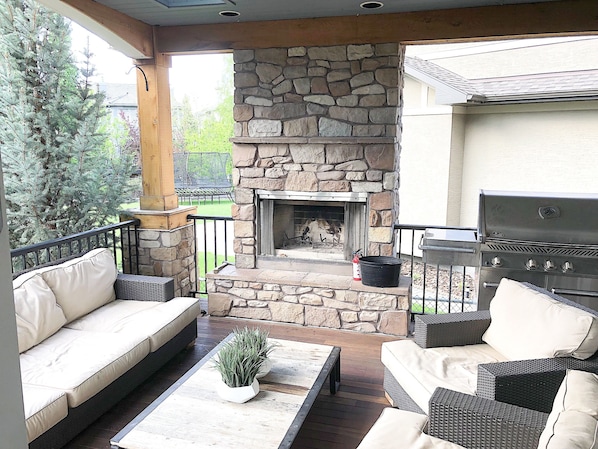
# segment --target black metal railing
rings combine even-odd
[[[235,261],[233,242],[234,233],[233,228],[233,221],[232,217],[217,216],[209,216],[191,214],[186,217],[193,222],[195,237],[195,243],[196,267],[194,291],[190,292],[196,295],[207,295],[206,274],[226,261],[232,263]]]
[[[476,286],[477,282],[477,267],[468,267],[425,263],[422,258],[422,253],[418,246],[425,229],[431,227],[430,225],[409,225],[395,224],[397,256],[404,260],[400,272],[412,278],[412,313],[419,314],[434,314],[477,310]],[[473,230],[471,228],[441,226],[432,226],[437,229]]]
[[[476,290],[477,268],[473,267],[451,266],[424,263],[418,245],[421,237],[428,226],[395,224],[397,256],[403,260],[401,273],[412,278],[412,312],[416,314],[434,314],[477,310]],[[135,274],[139,272],[139,264],[137,244],[139,220],[130,220],[111,225],[17,249],[11,251],[13,276],[43,265],[47,265],[78,256],[94,248],[103,247],[111,249],[120,270]],[[224,262],[235,263],[235,258],[233,221],[232,217],[199,215],[191,214],[186,217],[193,222],[195,237],[194,249],[196,264],[195,278],[192,295],[207,296],[206,274],[219,266]],[[434,226],[434,228],[455,229],[472,229],[465,228]]]
[[[67,236],[11,250],[11,261],[13,277],[38,267],[55,264],[75,257],[96,248],[107,248],[111,250],[119,269],[128,273],[137,274],[139,264],[137,246],[139,220],[133,219]]]

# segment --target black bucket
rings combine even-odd
[[[399,278],[402,262],[402,260],[395,257],[383,256],[368,256],[360,258],[360,263],[362,284],[367,286],[382,287],[397,287],[399,284]]]

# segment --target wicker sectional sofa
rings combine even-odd
[[[437,387],[511,404],[546,413],[551,410],[554,398],[567,369],[598,372],[598,313],[532,285],[503,278],[487,311],[416,317],[413,340],[401,340],[383,343],[380,357],[385,368],[384,387],[392,405],[398,408],[424,414],[429,414],[429,401]]]
[[[61,447],[120,400],[177,353],[193,342],[197,335],[197,318],[201,311],[196,298],[173,298],[173,279],[167,278],[118,274],[111,252],[106,249],[95,249],[82,256],[58,265],[36,269],[17,277],[13,282],[25,415],[29,447],[48,449]]]

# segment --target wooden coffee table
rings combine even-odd
[[[111,440],[111,447],[125,449],[153,449],[210,448],[245,449],[290,448],[318,394],[329,379],[331,394],[335,393],[340,383],[340,348],[336,347],[284,340],[270,339],[278,345],[271,355],[273,366],[269,374],[260,380],[260,392],[256,397],[241,405],[225,401],[218,396],[215,388],[221,376],[213,366],[211,359],[232,336],[231,334],[150,405]]]

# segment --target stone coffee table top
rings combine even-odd
[[[212,358],[232,335],[226,339],[215,348],[158,398],[111,440],[111,447],[126,449],[236,448],[249,449],[286,448],[290,447],[318,394],[329,377],[331,393],[335,393],[340,380],[340,348],[329,346],[274,339],[270,339],[278,345],[271,354],[273,366],[269,374],[260,379],[260,391],[256,397],[243,404],[239,404],[223,401],[215,390],[221,376],[213,366]]]

